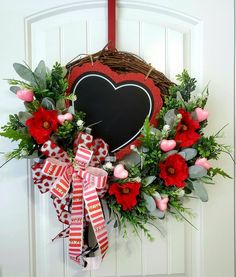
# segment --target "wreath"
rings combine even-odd
[[[50,71],[42,60],[34,71],[26,64],[14,63],[15,72],[24,80],[9,79],[10,89],[20,99],[24,102],[25,110],[9,116],[9,121],[2,129],[0,135],[19,142],[18,148],[7,154],[7,160],[27,158],[33,160],[32,167],[33,181],[42,194],[50,191],[59,221],[68,226],[53,239],[69,236],[69,254],[72,259],[86,268],[94,268],[94,258],[98,265],[105,255],[108,248],[107,224],[111,224],[125,235],[128,223],[138,236],[141,229],[148,238],[153,239],[148,229],[149,224],[159,228],[156,218],[164,220],[168,213],[179,219],[184,219],[191,223],[188,218],[191,212],[185,205],[185,199],[196,197],[205,202],[209,199],[204,185],[213,183],[214,176],[218,174],[230,178],[222,169],[213,167],[210,160],[217,160],[222,152],[229,153],[229,147],[218,142],[221,132],[208,136],[203,130],[207,126],[208,112],[205,108],[208,97],[207,86],[200,95],[195,93],[196,80],[190,77],[186,70],[177,76],[178,85],[173,83],[139,57],[129,53],[104,49],[99,52],[73,61],[63,67],[57,62]],[[136,92],[138,85],[152,92],[149,98],[153,100],[152,115],[144,112],[142,126],[132,139],[118,147],[114,146],[112,152],[107,141],[98,135],[102,134],[113,142],[109,135],[116,126],[120,135],[124,123],[120,130],[116,125],[101,133],[101,122],[93,122],[94,118],[90,115],[97,104],[86,91],[87,98],[83,101],[82,90],[93,90],[95,80],[85,79],[86,73],[94,76],[97,71],[123,85],[134,80]],[[88,229],[91,224],[94,237],[94,245],[88,245]],[[108,206],[109,218],[104,217],[103,208]],[[86,112],[79,106],[87,107],[88,103],[94,103]],[[130,119],[124,113],[123,122]],[[135,110],[135,121],[140,111]],[[135,104],[135,100],[131,99],[131,106]],[[106,101],[106,97],[102,97],[102,102]],[[105,91],[105,84],[101,85]],[[83,84],[82,79],[88,82]],[[99,255],[94,257],[97,251]]]

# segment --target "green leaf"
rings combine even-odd
[[[16,141],[24,139],[26,136],[26,134],[20,130],[8,129],[8,130],[4,132],[0,132],[0,136],[1,136],[11,139],[12,141]]]
[[[39,87],[42,89],[46,89],[46,78],[47,72],[45,62],[42,60],[41,60],[35,70],[34,73],[37,77],[39,81]]]
[[[185,104],[185,102],[180,92],[178,90],[176,96],[177,101],[179,101]]]
[[[65,99],[61,98],[57,100],[56,105],[56,109],[59,110],[64,111],[62,110],[66,109],[66,106]]]
[[[48,97],[47,97],[43,98],[43,99],[41,103],[41,106],[48,110],[54,110],[55,108],[55,104],[54,100]]]
[[[17,91],[21,89],[19,86],[12,86],[10,87],[10,91],[11,91],[16,94],[17,92]]]
[[[199,182],[195,181],[193,182],[192,183],[194,190],[199,198],[200,198],[202,202],[207,202],[208,200],[208,194],[203,184]]]
[[[145,199],[146,203],[146,208],[151,212],[152,212],[156,210],[156,204],[153,198],[153,197],[150,196],[144,193],[143,194],[143,198]]]
[[[156,176],[149,176],[145,177],[142,181],[142,184],[145,186],[147,186],[151,184],[156,178]]]
[[[32,114],[28,112],[19,112],[18,117],[20,122],[25,125],[26,121],[33,116],[32,115]]]
[[[175,112],[175,111],[176,110],[172,109],[170,110],[165,114],[164,119],[165,123],[170,126],[171,129],[175,123],[177,118]]]
[[[176,150],[172,150],[167,152],[163,155],[163,159],[165,159],[170,156],[179,152]]]
[[[189,169],[189,177],[193,179],[201,178],[202,177],[206,175],[207,174],[207,170],[204,167],[196,165],[192,165],[194,166],[190,166]]]
[[[159,219],[164,219],[165,215],[165,212],[161,211],[158,209],[156,209],[155,214]]]
[[[225,178],[229,178],[232,179],[232,177],[226,173],[223,169],[219,168],[210,168],[209,170],[209,174],[212,178],[213,177],[216,175],[220,175]]]
[[[14,63],[13,66],[17,74],[23,79],[30,82],[30,83],[34,85],[36,84],[35,79],[35,77],[31,69],[30,69],[23,65],[19,63]]]
[[[187,148],[183,149],[181,152],[177,153],[182,156],[186,161],[193,159],[195,156],[196,158],[197,152],[197,150],[192,148]]]

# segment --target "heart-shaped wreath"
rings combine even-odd
[[[0,135],[19,142],[18,148],[7,154],[7,161],[13,158],[33,158],[32,170],[34,183],[42,193],[50,191],[59,221],[68,226],[56,238],[69,236],[69,254],[72,259],[87,268],[95,268],[105,255],[108,248],[108,237],[106,224],[112,224],[126,234],[127,223],[131,224],[137,234],[141,229],[151,239],[147,224],[157,225],[156,218],[164,219],[167,212],[185,220],[190,211],[183,206],[187,197],[197,197],[204,201],[209,200],[204,184],[212,183],[213,177],[217,174],[229,177],[221,168],[214,168],[209,160],[216,160],[222,152],[229,152],[228,147],[217,142],[218,134],[207,136],[203,132],[207,124],[208,112],[205,108],[208,96],[207,88],[200,94],[194,95],[197,81],[184,71],[176,77],[180,84],[173,84],[161,73],[155,70],[137,56],[122,52],[104,50],[100,52],[69,63],[65,69],[58,62],[49,71],[42,60],[33,72],[27,65],[15,63],[14,68],[23,81],[9,79],[10,89],[24,102],[26,110],[10,116],[9,121],[2,129]],[[88,245],[88,226],[93,226],[95,245]],[[105,202],[111,218],[105,218],[102,207]],[[94,257],[96,251],[100,254]]]

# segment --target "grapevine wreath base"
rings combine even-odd
[[[47,69],[44,62],[40,62],[34,71],[27,65],[15,63],[13,68],[23,80],[9,79],[10,89],[20,99],[24,101],[25,110],[10,116],[9,121],[2,129],[0,135],[19,142],[18,148],[7,154],[8,161],[14,158],[33,158],[32,170],[34,183],[42,193],[50,192],[59,221],[68,226],[53,239],[69,237],[69,257],[86,269],[98,268],[108,249],[108,237],[106,224],[112,224],[126,235],[126,228],[129,223],[137,235],[142,231],[148,238],[152,239],[148,229],[149,223],[159,228],[155,217],[164,220],[167,212],[179,219],[191,214],[184,204],[187,197],[196,197],[203,201],[208,201],[208,196],[204,184],[211,184],[216,174],[229,177],[221,168],[213,168],[210,160],[218,159],[221,152],[229,152],[228,147],[217,142],[219,134],[207,136],[203,132],[207,124],[208,112],[205,108],[208,96],[207,88],[200,94],[195,94],[196,82],[185,70],[177,78],[179,84],[174,84],[138,56],[120,51],[103,49],[99,52],[68,63],[66,69],[56,62],[51,70]],[[103,204],[109,209],[109,218],[105,218],[103,212]],[[91,233],[89,229],[93,230],[94,242],[91,246]]]

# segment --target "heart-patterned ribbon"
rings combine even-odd
[[[99,195],[103,194],[106,189],[107,172],[103,170],[89,165],[102,158],[101,150],[104,156],[108,153],[107,145],[99,139],[93,145],[89,142],[93,140],[91,135],[87,134],[80,134],[80,139],[76,139],[79,145],[76,152],[74,162],[69,161],[67,154],[60,151],[59,147],[49,142],[42,147],[43,152],[51,156],[45,160],[44,164],[38,168],[42,168],[43,180],[47,179],[52,183],[50,191],[54,197],[54,204],[60,221],[70,226],[61,232],[56,238],[69,235],[69,252],[70,258],[80,264],[84,265],[84,261],[86,261],[86,269],[92,269],[97,268],[105,255],[108,248],[108,238],[105,221],[99,199]],[[83,235],[84,229],[84,224],[88,219],[91,222],[98,245],[100,256],[96,257],[91,257],[82,259],[82,252],[84,249]],[[64,208],[69,201],[68,192],[72,185],[72,204],[70,213]],[[90,146],[98,146],[101,148],[95,150],[101,156],[94,158],[93,151],[85,148],[87,140]],[[53,147],[48,147],[48,144]],[[51,151],[54,148],[55,152]]]

